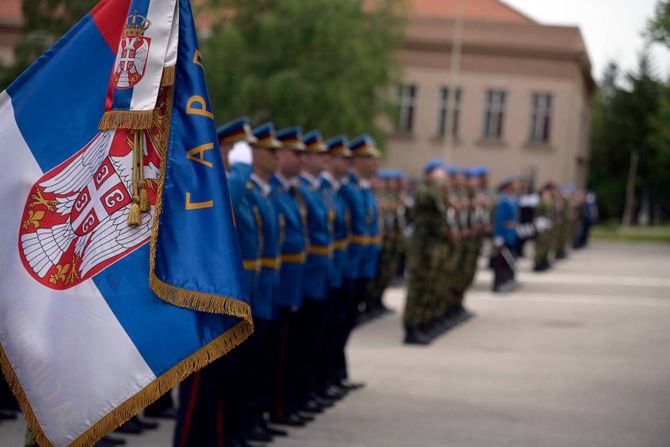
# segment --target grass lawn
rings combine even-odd
[[[625,227],[606,225],[597,226],[592,229],[591,235],[594,239],[605,240],[641,241],[654,242],[670,242],[670,226],[657,226],[641,227],[637,226],[631,227]]]

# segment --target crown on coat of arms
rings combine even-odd
[[[128,17],[125,27],[125,36],[142,36],[146,30],[150,26],[150,22],[143,16],[134,11],[132,15]]]

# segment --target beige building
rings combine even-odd
[[[424,162],[439,157],[459,166],[481,165],[490,167],[492,183],[511,175],[534,172],[538,184],[550,180],[583,186],[586,176],[592,95],[596,87],[592,77],[588,55],[579,28],[542,25],[497,0],[411,0],[413,10],[408,25],[406,42],[399,56],[404,70],[404,81],[397,93],[398,121],[388,143],[384,165],[403,168],[412,176],[420,175]]]
[[[14,47],[18,41],[21,34],[21,30],[23,21],[22,17],[21,4],[21,0],[0,0],[0,64],[9,65],[14,61]]]

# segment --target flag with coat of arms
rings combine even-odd
[[[253,332],[231,206],[189,0],[103,0],[0,95],[0,204],[0,364],[25,413],[28,425],[40,445],[91,445],[190,374],[235,347]]]

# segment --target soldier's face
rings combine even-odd
[[[289,178],[294,177],[299,174],[301,165],[301,155],[299,152],[289,149],[283,148],[278,150],[277,154],[278,158],[278,169],[284,176]]]
[[[265,173],[271,174],[276,171],[278,162],[277,151],[276,149],[264,148],[253,148],[253,165],[255,169],[258,169]]]
[[[339,178],[345,175],[349,168],[350,164],[349,159],[342,157],[333,157],[332,163],[333,171],[334,175]]]
[[[323,160],[321,154],[308,153],[303,155],[302,159],[302,163],[303,167],[307,172],[314,173],[320,172],[323,168]]]

